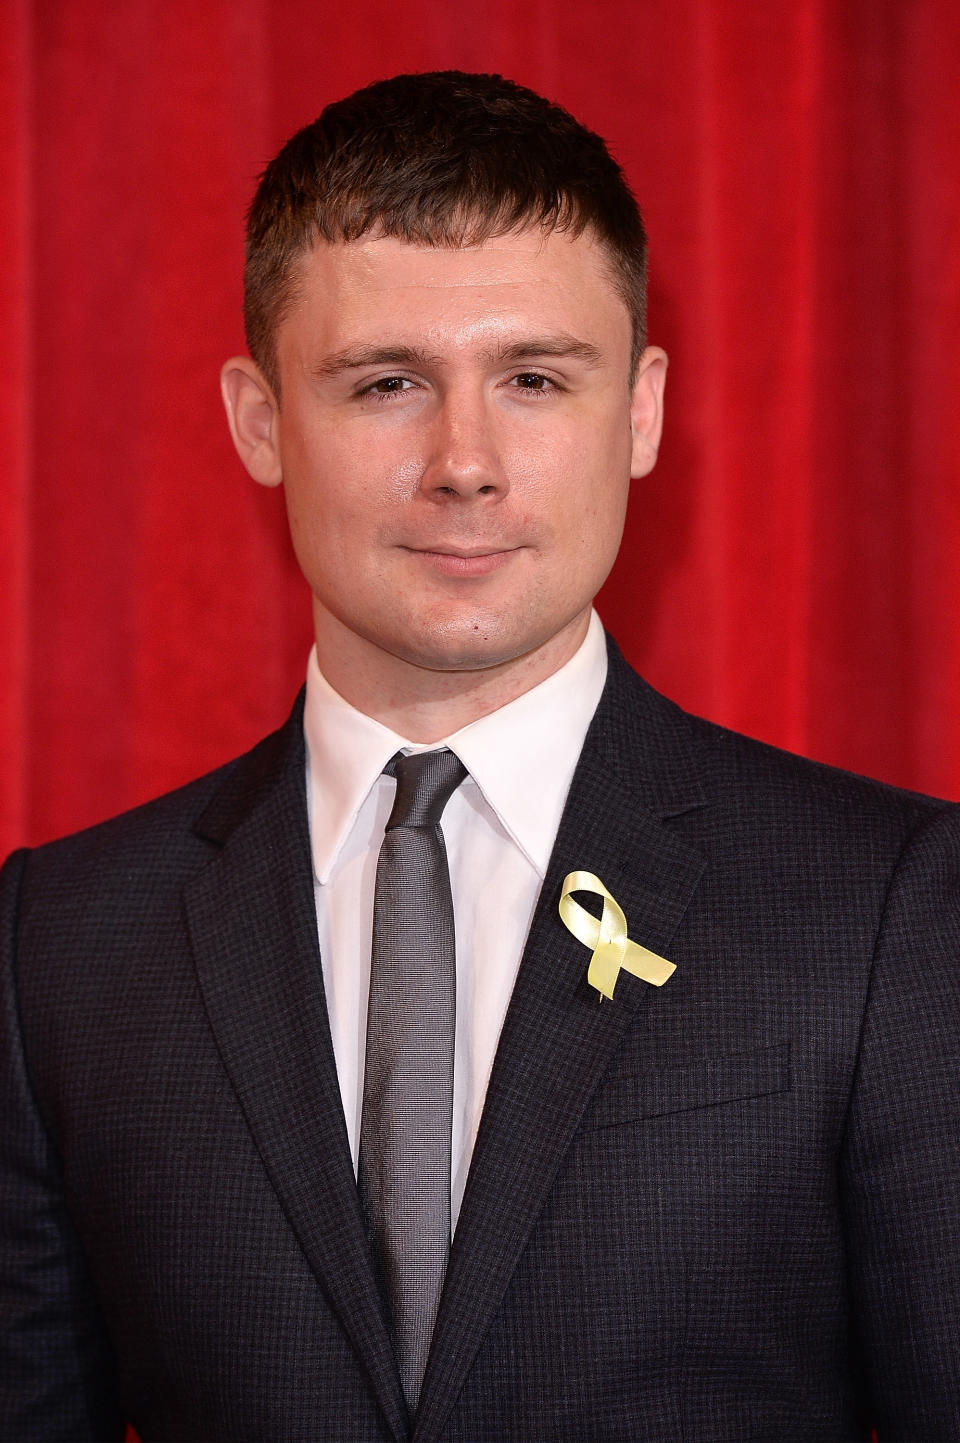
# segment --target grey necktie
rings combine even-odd
[[[454,918],[445,847],[439,823],[446,803],[467,772],[453,752],[442,750],[394,757],[385,769],[397,777],[397,790],[377,865],[359,1162],[360,1187],[386,1281],[402,1383],[411,1412],[415,1410],[427,1358],[450,1246],[450,1196],[456,982]]]

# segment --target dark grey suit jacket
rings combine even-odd
[[[960,825],[958,809],[801,761],[686,715],[642,684],[613,649],[608,684],[582,753],[498,1050],[415,1424],[408,1423],[367,1249],[335,1074],[316,939],[300,713],[246,757],[181,791],[76,837],[12,858],[3,874],[2,1228],[0,1432],[7,1439],[113,1439],[129,1418],[145,1440],[521,1440],[525,1442],[813,1440],[960,1439]],[[621,973],[614,1000],[601,1004],[586,983],[587,952],[557,917],[561,879],[573,868],[595,871],[624,908],[632,937],[678,964],[662,990]]]

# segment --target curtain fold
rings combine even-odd
[[[133,804],[233,755],[281,719],[303,675],[310,612],[285,535],[281,497],[254,489],[233,454],[219,407],[218,365],[241,346],[242,217],[258,172],[290,132],[348,89],[397,70],[448,67],[498,70],[552,95],[606,137],[638,193],[652,239],[651,337],[672,354],[662,461],[632,499],[623,554],[600,599],[601,614],[636,666],[682,704],[776,743],[912,787],[960,796],[960,616],[954,599],[960,524],[960,340],[960,12],[952,0],[761,3],[757,0],[586,0],[564,11],[541,0],[459,9],[419,0],[375,12],[289,0],[157,1],[11,0],[0,36],[5,263],[0,290],[7,358],[0,402],[5,448],[2,492],[0,846],[38,841]]]
[[[5,263],[0,269],[0,315],[3,319],[7,350],[4,381],[0,388],[0,434],[4,439],[4,461],[0,491],[0,543],[3,549],[3,564],[0,568],[0,793],[0,845],[17,841],[29,818],[28,771],[27,685],[29,665],[29,561],[31,554],[30,482],[32,467],[31,379],[32,365],[32,194],[29,179],[31,164],[32,73],[29,14],[26,0],[17,0],[0,30],[0,94],[7,98],[0,115],[0,173],[5,179],[0,191],[0,233],[5,237]]]

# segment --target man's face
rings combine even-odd
[[[583,633],[591,602],[613,563],[622,532],[629,480],[652,467],[659,431],[663,353],[646,352],[635,387],[629,383],[630,323],[600,248],[588,234],[575,238],[531,228],[470,248],[418,247],[389,237],[315,246],[300,262],[295,302],[278,330],[278,358],[282,403],[270,416],[268,449],[247,464],[258,480],[284,483],[295,553],[312,590],[321,667],[329,645],[367,667],[378,658],[433,671],[475,671],[502,665],[546,647],[570,654]]]

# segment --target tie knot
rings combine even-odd
[[[449,748],[406,756],[397,753],[383,770],[396,777],[397,787],[393,808],[385,830],[405,827],[430,827],[438,825],[447,801],[468,773],[460,760]]]

